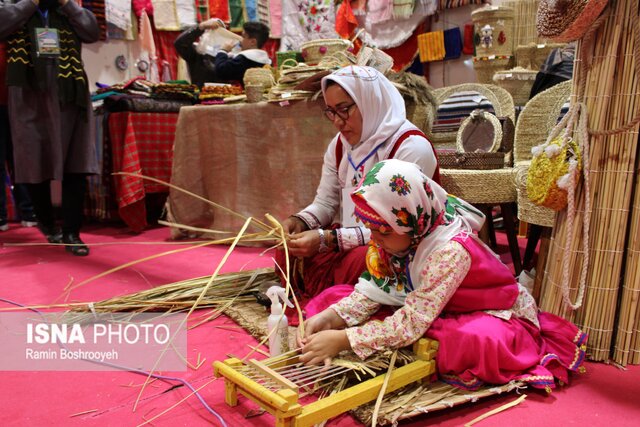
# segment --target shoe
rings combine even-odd
[[[27,215],[22,215],[21,225],[24,227],[28,228],[30,227],[34,227],[38,225],[37,217],[33,214],[29,214]]]
[[[65,250],[71,253],[76,256],[85,256],[89,255],[89,249],[80,238],[78,233],[63,233],[63,243],[68,246],[65,246]]]
[[[9,225],[6,219],[2,219],[1,221],[0,219],[0,231],[6,231],[9,229]]]
[[[45,237],[49,243],[56,244],[63,243],[63,239],[62,232],[60,228],[55,226],[48,227],[38,223],[38,228]]]

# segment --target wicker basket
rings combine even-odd
[[[561,43],[537,44],[533,43],[528,43],[530,44],[517,46],[515,50],[516,66],[532,70],[539,70],[553,49],[564,47],[566,44]]]
[[[245,86],[246,102],[250,103],[254,103],[262,101],[264,97],[264,87],[260,84],[250,84]]]
[[[514,27],[514,9],[501,6],[486,6],[472,12],[471,17],[474,24],[474,30],[476,42],[476,56],[482,57],[497,56],[512,56],[514,47],[513,41]]]
[[[334,54],[337,52],[345,51],[354,45],[349,41],[344,39],[318,39],[310,41],[301,44],[301,50],[302,56],[305,62],[310,65],[315,65],[319,63],[324,56]]]
[[[251,68],[247,69],[245,73],[243,78],[243,82],[245,87],[252,85],[260,85],[263,87],[263,91],[267,91],[275,84],[275,80],[272,72],[270,68],[263,67],[261,68]]]
[[[474,153],[452,152],[442,152],[438,154],[438,164],[440,168],[449,169],[462,169],[485,170],[500,169],[505,167],[505,157],[504,153]]]
[[[302,62],[303,60],[301,52],[297,51],[278,51],[280,52],[276,52],[276,66],[279,67],[285,60],[290,59],[294,60],[298,62]]]
[[[513,56],[506,56],[504,57],[474,57],[473,63],[477,79],[479,83],[488,84],[494,84],[493,77],[496,72],[508,69],[512,67]]]
[[[524,106],[529,100],[531,90],[537,74],[537,71],[517,67],[509,70],[499,71],[495,73],[493,78],[495,83],[509,92],[512,96],[515,106]]]

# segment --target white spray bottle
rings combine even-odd
[[[288,329],[288,322],[287,318],[284,314],[283,306],[280,301],[284,302],[288,307],[294,307],[286,297],[285,292],[285,288],[278,286],[271,286],[265,294],[271,299],[271,313],[267,321],[267,326],[269,337],[269,343],[270,355],[273,357],[285,353],[289,350]]]

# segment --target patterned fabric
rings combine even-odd
[[[209,0],[209,11],[210,17],[216,17],[226,22],[230,22],[230,17],[229,0]]]
[[[177,31],[154,31],[153,36],[156,52],[157,62],[159,69],[164,60],[168,63],[171,79],[173,80],[177,79],[177,70],[179,57],[177,51],[174,46],[174,42],[181,33]]]
[[[488,3],[492,3],[488,0],[439,0],[439,5],[438,9],[440,10],[456,8],[469,5]]]
[[[369,229],[376,229],[383,233],[390,231],[400,234],[407,234],[411,239],[411,246],[403,253],[388,253],[372,240],[367,255],[367,263],[368,271],[364,272],[356,288],[361,292],[380,303],[402,305],[408,293],[414,289],[411,279],[417,277],[416,271],[411,274],[409,267],[414,258],[422,259],[460,233],[470,233],[474,230],[479,230],[484,221],[484,215],[469,204],[453,196],[448,195],[444,189],[422,173],[415,164],[393,159],[377,163],[367,174],[359,186],[351,195],[355,205],[354,213]]]
[[[173,151],[173,144],[178,114],[174,113],[128,113],[124,112],[109,114],[109,133],[111,137],[112,151],[112,172],[127,172],[147,175],[168,182],[170,182]],[[126,176],[119,176],[115,178],[115,192],[121,219],[134,231],[142,231],[147,224],[144,199],[146,193],[161,192],[168,192],[168,187],[139,178]]]
[[[283,16],[281,49],[298,51],[303,42],[312,40],[337,38],[338,36],[334,28],[335,18],[335,10],[334,2],[330,0],[284,0],[282,8]]]

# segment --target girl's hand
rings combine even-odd
[[[346,332],[343,330],[323,330],[312,335],[305,339],[306,343],[302,348],[302,354],[299,360],[306,365],[318,365],[322,363],[326,366],[330,364],[333,357],[342,351],[347,350],[351,348]]]
[[[297,342],[299,347],[302,347],[308,343],[308,338],[315,333],[326,330],[337,329],[343,329],[346,325],[343,319],[332,309],[325,309],[325,310],[317,314],[306,320],[304,324],[305,337],[297,336]]]
[[[311,230],[291,235],[288,245],[290,255],[297,257],[310,257],[318,253],[320,245],[320,237],[317,230]]]

